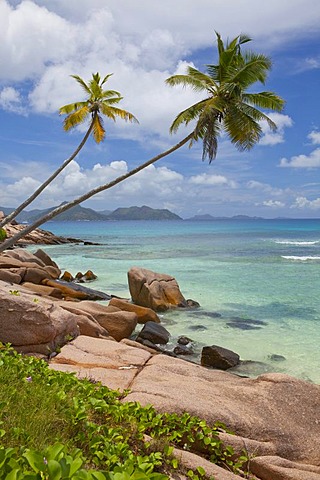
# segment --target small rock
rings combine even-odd
[[[189,344],[190,343],[192,343],[192,339],[191,339],[188,337],[184,336],[180,336],[177,341],[178,344],[181,345],[185,346]]]
[[[201,357],[201,366],[212,367],[222,370],[226,370],[230,368],[234,367],[240,363],[240,359],[239,355],[232,351],[216,345],[209,346],[203,347]]]
[[[173,349],[174,354],[179,355],[192,355],[194,352],[193,348],[191,346],[183,345],[178,345]]]
[[[283,356],[278,354],[270,354],[272,355],[268,355],[268,358],[273,361],[279,362],[287,360],[285,359],[287,358]]]
[[[139,334],[137,338],[137,342],[140,339],[147,340],[155,344],[164,344],[168,343],[170,337],[170,333],[161,325],[151,321],[148,321],[144,326]]]
[[[191,299],[187,299],[186,301],[187,307],[192,308],[199,308],[200,306],[199,302],[196,301]]]
[[[207,327],[203,325],[192,325],[188,327],[190,330],[195,331],[203,331],[207,330]]]
[[[70,272],[66,271],[65,271],[61,277],[61,280],[68,282],[72,282],[74,279],[74,278]]]

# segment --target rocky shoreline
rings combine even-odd
[[[169,333],[161,324],[158,313],[170,308],[194,308],[196,314],[198,303],[184,298],[175,279],[170,276],[134,267],[127,273],[132,301],[115,297],[108,293],[100,292],[88,287],[88,283],[94,279],[94,272],[79,273],[76,284],[65,271],[63,275],[57,264],[41,248],[33,254],[26,249],[18,248],[0,254],[0,342],[11,344],[17,351],[47,358],[51,368],[66,372],[74,372],[80,377],[86,377],[120,391],[131,391],[122,401],[137,401],[144,405],[152,403],[158,411],[182,413],[186,411],[211,423],[221,420],[234,435],[221,431],[221,438],[239,454],[244,450],[250,459],[249,468],[254,478],[264,480],[320,480],[320,387],[284,374],[266,374],[253,378],[244,378],[221,370],[232,367],[231,363],[240,361],[238,356],[218,346],[205,347],[203,365],[213,366],[207,360],[213,356],[220,362],[215,369],[202,366],[163,354]],[[241,478],[216,466],[203,458],[206,452],[182,452],[181,454],[190,467],[200,465],[217,480],[235,480]],[[181,336],[181,341],[171,355],[184,357],[184,348],[190,348],[190,339]],[[102,305],[95,300],[104,300]]]

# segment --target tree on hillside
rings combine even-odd
[[[60,108],[59,113],[67,115],[64,121],[64,130],[67,131],[83,123],[90,117],[89,127],[79,145],[69,158],[67,158],[49,178],[39,186],[37,190],[12,212],[3,219],[0,223],[0,228],[12,221],[16,216],[38,197],[41,193],[61,172],[78,154],[85,144],[91,133],[96,143],[99,143],[105,139],[105,132],[102,115],[114,121],[118,117],[127,121],[138,122],[134,115],[116,106],[123,98],[120,93],[114,90],[104,90],[103,87],[112,74],[107,75],[101,80],[99,73],[92,74],[92,79],[87,83],[80,77],[76,75],[71,76],[80,84],[88,98],[84,101],[69,104]]]
[[[264,83],[271,66],[271,62],[269,58],[263,55],[249,52],[242,53],[241,46],[251,40],[245,36],[239,36],[225,44],[217,33],[218,55],[218,64],[207,66],[207,73],[203,73],[193,67],[188,67],[186,75],[176,75],[167,79],[167,83],[173,86],[177,85],[190,86],[196,91],[206,92],[206,98],[195,104],[178,114],[171,126],[171,132],[175,133],[182,124],[187,125],[191,122],[195,122],[195,126],[189,135],[172,147],[112,181],[93,189],[87,193],[68,203],[60,206],[45,215],[16,235],[0,245],[0,252],[11,246],[18,240],[39,226],[63,212],[95,195],[116,185],[164,157],[170,154],[189,142],[190,147],[196,142],[201,140],[203,144],[203,158],[208,157],[210,163],[215,158],[217,151],[218,139],[221,132],[225,131],[231,141],[241,151],[250,149],[261,139],[262,131],[259,121],[266,120],[271,128],[276,129],[275,123],[264,113],[258,108],[281,111],[284,104],[284,100],[272,92],[251,93],[248,89],[258,82]]]

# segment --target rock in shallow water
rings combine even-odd
[[[202,349],[201,360],[201,365],[203,366],[216,368],[222,370],[226,370],[230,368],[234,367],[239,364],[240,360],[239,355],[232,351],[216,345],[207,346]]]
[[[164,344],[168,343],[170,337],[170,333],[161,325],[152,321],[148,321],[144,326],[140,333],[138,335],[135,341],[139,341],[141,339],[150,341],[155,344]]]

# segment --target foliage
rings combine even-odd
[[[144,407],[135,402],[121,402],[126,392],[121,394],[89,379],[78,380],[74,375],[55,371],[49,368],[46,362],[33,357],[21,356],[10,347],[1,345],[0,357],[0,477],[7,480],[58,479],[133,480],[163,480],[168,478],[169,473],[179,467],[178,459],[172,456],[174,446],[184,449],[205,452],[211,461],[239,473],[245,460],[238,462],[233,460],[234,452],[230,447],[224,448],[217,433],[226,427],[218,423],[211,427],[206,422],[188,414],[158,414],[151,405]],[[196,480],[203,476],[202,468],[188,476]],[[146,435],[151,439],[147,442]]]
[[[87,97],[87,101],[78,102],[65,105],[59,109],[59,113],[68,115],[64,121],[64,129],[67,131],[75,127],[84,122],[87,118],[91,116],[91,121],[93,136],[96,142],[99,143],[105,139],[105,131],[101,114],[116,122],[116,117],[129,121],[138,123],[136,117],[131,113],[116,106],[123,98],[120,93],[114,90],[103,90],[103,86],[112,75],[111,73],[101,79],[100,73],[92,74],[92,78],[87,84],[82,78],[77,75],[71,75],[80,85],[84,91]]]
[[[167,79],[166,83],[172,86],[181,85],[185,87],[189,86],[196,92],[204,92],[207,97],[179,113],[171,125],[170,132],[175,133],[181,125],[188,125],[191,121],[196,121],[192,143],[201,139],[203,144],[203,159],[208,157],[210,162],[216,157],[218,141],[221,131],[225,131],[231,141],[241,151],[251,149],[259,140],[262,134],[261,121],[265,121],[273,131],[277,125],[259,108],[271,110],[281,111],[284,105],[284,100],[273,92],[265,91],[258,93],[252,93],[249,89],[257,82],[264,84],[268,73],[271,67],[271,61],[267,56],[250,52],[241,53],[241,46],[252,40],[245,35],[241,35],[224,44],[220,35],[216,32],[218,51],[218,63],[214,65],[207,65],[207,73],[202,72],[193,67],[189,66],[185,75],[175,75]]]
[[[0,242],[5,240],[7,238],[7,234],[5,230],[2,228],[0,228]]]

